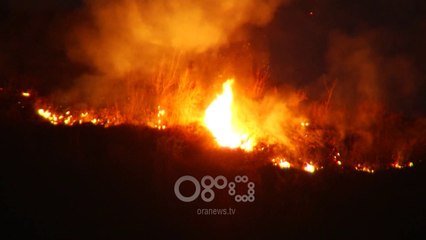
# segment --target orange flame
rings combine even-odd
[[[248,134],[240,131],[236,123],[235,117],[233,113],[233,94],[231,86],[234,80],[229,78],[223,85],[223,91],[209,106],[205,111],[204,122],[205,125],[210,131],[214,136],[218,144],[223,147],[234,148],[240,148],[244,150],[249,151],[253,150],[254,145],[253,140],[249,138]]]
[[[314,165],[310,163],[306,163],[305,167],[304,165],[304,170],[307,172],[314,173],[315,171],[316,170]]]

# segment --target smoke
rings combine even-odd
[[[77,80],[72,88],[65,91],[57,91],[51,98],[66,104],[87,104],[94,107],[116,106],[130,118],[141,118],[154,112],[158,106],[167,109],[169,124],[193,121],[201,116],[200,109],[206,106],[203,96],[214,86],[214,82],[223,81],[218,75],[235,76],[239,68],[251,73],[249,67],[255,57],[252,50],[247,50],[247,43],[250,36],[250,29],[263,27],[272,20],[275,12],[286,0],[213,1],[209,0],[198,1],[190,0],[169,1],[127,0],[122,1],[106,0],[88,0],[83,8],[72,14],[68,26],[69,31],[66,37],[66,51],[71,62],[87,66],[89,71],[85,71]]]
[[[371,47],[369,41],[365,37],[352,38],[342,35],[331,36],[330,44],[330,48],[328,53],[329,71],[330,78],[336,80],[336,88],[334,92],[335,101],[332,102],[332,108],[338,110],[332,116],[337,125],[344,125],[345,129],[358,128],[363,128],[368,129],[383,109],[384,98],[382,88],[384,80],[380,65],[381,60]]]
[[[276,9],[281,4],[282,0],[218,1],[206,0],[202,1],[188,0],[170,1],[166,0],[150,1],[127,0],[123,1],[101,0],[87,1],[87,7],[80,17],[85,19],[73,27],[68,39],[68,52],[71,59],[91,66],[97,71],[108,76],[118,77],[133,71],[150,72],[162,57],[170,57],[173,51],[188,53],[200,53],[217,48],[232,41],[233,37],[241,33],[246,25],[263,26],[271,20]]]
[[[414,145],[418,143],[424,134],[422,129],[425,121],[416,121],[413,106],[415,106],[421,85],[421,75],[414,63],[408,56],[400,53],[390,54],[382,47],[386,41],[387,33],[376,29],[361,32],[353,36],[340,32],[332,32],[329,37],[329,45],[325,58],[328,66],[327,71],[314,85],[315,91],[319,90],[325,93],[329,93],[327,101],[319,102],[323,105],[319,107],[317,102],[311,106],[316,110],[312,118],[323,126],[332,126],[336,128],[338,141],[349,161],[360,162],[368,160],[371,166],[376,160],[376,164],[382,164],[386,161],[406,161],[411,153]],[[325,83],[328,88],[320,87],[320,83]]]

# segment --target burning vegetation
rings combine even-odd
[[[412,158],[413,151],[425,142],[425,117],[405,113],[405,107],[412,103],[419,77],[421,73],[407,56],[394,54],[384,47],[378,47],[384,40],[379,31],[361,31],[355,35],[333,30],[323,38],[321,73],[307,84],[297,84],[297,74],[305,74],[286,60],[282,52],[276,53],[269,46],[278,41],[292,39],[284,34],[275,40],[265,39],[265,35],[274,37],[273,21],[275,13],[287,5],[287,1],[275,0],[228,1],[214,4],[207,1],[102,1],[94,0],[85,2],[78,12],[70,15],[70,23],[64,23],[69,30],[63,33],[64,53],[71,63],[85,66],[79,75],[71,77],[69,86],[53,90],[43,97],[35,95],[36,89],[22,90],[19,97],[32,101],[37,115],[54,125],[67,125],[91,124],[106,127],[126,124],[150,127],[160,131],[175,127],[195,125],[203,127],[210,132],[212,142],[219,146],[262,156],[260,160],[283,169],[296,168],[312,173],[328,167],[349,168],[370,173],[380,169],[412,167],[417,159]],[[321,17],[320,12],[310,10],[305,13],[309,19]]]
[[[277,122],[263,121],[258,112],[253,112],[248,115],[241,115],[247,109],[256,110],[255,105],[246,101],[235,101],[239,96],[234,93],[233,87],[236,79],[228,79],[222,84],[222,89],[199,114],[200,117],[193,122],[178,123],[182,120],[170,120],[169,111],[158,105],[155,111],[137,120],[129,118],[118,110],[105,109],[97,110],[76,110],[70,107],[66,107],[61,110],[40,101],[35,104],[37,113],[42,118],[54,125],[64,125],[71,126],[79,124],[90,124],[108,127],[124,124],[128,124],[148,126],[160,131],[170,127],[194,124],[205,127],[211,134],[211,139],[220,147],[240,150],[255,154],[260,154],[266,158],[258,160],[268,162],[282,169],[296,168],[313,173],[325,167],[348,168],[373,174],[376,170],[391,168],[398,169],[415,166],[409,155],[410,149],[399,149],[397,155],[387,155],[379,162],[357,158],[360,153],[350,145],[358,142],[340,142],[337,129],[324,126],[308,121],[308,117],[296,117],[294,113],[287,111],[291,116],[281,115]],[[288,129],[282,120],[292,118],[299,120],[301,122],[292,121]],[[272,112],[267,118],[271,119],[282,112]],[[267,130],[273,127],[277,128],[276,134]],[[255,103],[262,104],[263,100]],[[285,132],[286,136],[279,136]]]
[[[209,106],[205,111],[204,124],[211,132],[220,146],[232,148],[240,148],[249,151],[253,151],[254,139],[250,139],[249,134],[239,128],[243,127],[242,124],[236,123],[236,119],[233,102],[233,97],[232,86],[234,79],[229,79],[223,85],[223,91]]]
[[[0,176],[0,220],[6,228],[0,239],[78,239],[82,236],[93,239],[172,235],[176,238],[244,238],[307,238],[352,236],[374,238],[418,236],[424,232],[426,158],[426,1],[416,0],[347,1],[339,0],[72,0],[56,1],[7,0],[0,2],[0,134],[2,145]],[[199,216],[197,208],[237,208],[235,216]],[[190,203],[182,202],[176,194],[176,182],[189,175],[197,180],[182,184],[181,194],[196,199]],[[238,202],[236,195],[254,193],[247,180],[255,184],[255,202]]]

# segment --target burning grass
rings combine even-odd
[[[241,112],[235,108],[231,86],[233,80],[229,80],[223,84],[223,92],[206,108],[204,119],[178,124],[183,118],[173,120],[175,112],[170,112],[158,104],[156,111],[141,120],[127,119],[126,115],[117,110],[107,109],[84,111],[65,108],[61,112],[49,107],[38,108],[37,113],[54,125],[64,125],[91,124],[106,127],[128,124],[147,126],[159,130],[164,130],[170,127],[175,128],[181,126],[196,126],[210,131],[210,141],[214,140],[218,144],[214,148],[218,146],[233,149],[240,149],[244,151],[251,152],[256,156],[262,156],[259,162],[268,162],[283,169],[294,168],[313,173],[325,167],[350,168],[359,171],[373,173],[378,169],[411,167],[415,164],[410,155],[415,144],[418,144],[416,129],[421,123],[414,123],[402,122],[400,118],[395,118],[390,121],[380,120],[387,123],[379,126],[371,132],[372,143],[366,143],[366,137],[358,132],[341,132],[336,126],[329,126],[320,118],[309,121],[304,118],[298,123],[293,119],[290,123],[272,122],[274,124],[282,124],[282,126],[276,126],[276,133],[272,135],[269,131],[261,132],[269,127],[264,125],[250,128],[250,124],[263,122],[250,119],[246,121],[242,121],[246,116],[236,115]],[[180,144],[174,136],[172,142],[166,141],[173,154],[178,154]],[[397,131],[398,127],[405,125],[405,129]],[[191,133],[195,128],[184,128]],[[405,143],[405,139],[412,140]],[[170,89],[166,85],[165,89]],[[166,103],[165,106],[171,106]]]
[[[164,62],[155,78],[154,85],[137,85],[137,81],[129,80],[124,88],[126,95],[120,99],[111,99],[104,104],[90,108],[85,104],[65,105],[37,97],[35,91],[27,90],[20,92],[20,98],[33,102],[36,114],[43,119],[54,125],[72,126],[86,124],[90,124],[107,128],[122,125],[144,126],[160,131],[180,129],[181,133],[186,132],[196,138],[197,134],[208,136],[209,148],[216,149],[221,147],[244,152],[260,164],[270,164],[283,169],[299,169],[310,173],[314,173],[325,168],[347,168],[370,173],[383,169],[413,167],[416,163],[416,149],[421,149],[425,142],[425,121],[421,119],[415,120],[405,119],[395,114],[375,112],[376,119],[367,125],[355,128],[345,128],[332,118],[333,114],[331,104],[335,83],[327,86],[324,100],[313,104],[302,115],[299,104],[305,97],[300,93],[289,93],[287,99],[272,93],[265,87],[266,75],[261,73],[250,86],[241,86],[236,79],[230,79],[218,85],[213,94],[207,94],[201,83],[190,76],[189,70],[179,65],[179,60],[175,59],[168,62]],[[179,139],[180,135],[165,140],[168,151],[177,156],[181,153],[182,143]],[[244,92],[253,92],[245,97]],[[203,95],[212,97],[203,99]]]

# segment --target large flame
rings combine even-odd
[[[204,120],[205,125],[211,132],[214,136],[217,142],[221,146],[231,148],[240,148],[244,150],[249,151],[253,150],[254,145],[252,139],[249,139],[248,134],[241,131],[238,127],[238,125],[234,115],[233,114],[233,94],[231,86],[234,80],[229,78],[223,85],[223,91],[209,106],[206,110]]]
[[[219,146],[231,148],[238,148],[248,151],[256,150],[269,159],[273,165],[283,169],[292,168],[314,173],[324,168],[320,161],[325,160],[330,161],[337,165],[339,169],[348,168],[372,174],[384,168],[390,168],[401,169],[414,167],[415,162],[409,161],[398,151],[396,156],[392,155],[393,162],[383,166],[373,165],[368,162],[355,162],[350,159],[350,154],[342,152],[338,145],[334,145],[326,158],[307,158],[312,155],[303,156],[304,149],[288,150],[286,146],[281,146],[274,142],[270,143],[260,134],[254,123],[247,120],[253,118],[254,114],[248,117],[249,111],[256,111],[251,107],[247,107],[247,100],[233,102],[232,84],[235,80],[229,79],[223,85],[223,92],[205,109],[204,124],[213,134]],[[142,125],[161,130],[169,128],[169,112],[161,105],[156,106],[157,112],[149,112],[145,118],[137,119],[129,116],[115,108],[108,107],[104,108],[85,108],[69,106],[55,106],[43,99],[38,98],[35,90],[15,90],[9,91],[0,87],[0,94],[5,96],[18,97],[17,102],[18,106],[25,102],[25,104],[33,103],[36,113],[43,119],[54,125],[60,125],[73,126],[83,124],[91,124],[104,127],[110,127],[125,124]],[[321,129],[321,125],[310,123],[306,118],[299,122],[293,121],[295,132],[295,145],[300,144],[301,147],[308,146],[308,150],[317,145],[310,140],[317,140],[314,130]],[[332,132],[326,131],[327,136],[334,136]],[[296,131],[301,131],[299,136]],[[242,101],[246,105],[240,105]]]

